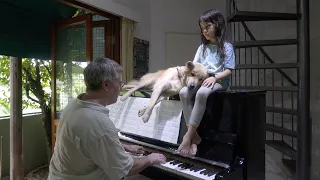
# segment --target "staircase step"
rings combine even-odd
[[[228,22],[232,22],[251,21],[264,21],[283,20],[298,20],[300,17],[300,15],[292,13],[281,13],[267,12],[263,12],[245,11],[237,11],[228,17]]]
[[[295,173],[296,171],[296,160],[282,159],[282,163],[292,172],[290,173]]]
[[[231,86],[230,89],[235,90],[255,90],[272,91],[283,91],[292,92],[296,92],[298,91],[298,87],[296,86]]]
[[[266,111],[269,112],[277,113],[286,114],[294,115],[298,115],[298,110],[295,109],[283,108],[276,107],[266,106]]]
[[[279,69],[294,68],[298,68],[299,64],[297,63],[271,63],[269,64],[240,64],[236,65],[236,69]]]
[[[275,126],[271,124],[265,123],[265,130],[267,131],[274,132],[280,134],[289,136],[294,137],[296,138],[297,136],[297,132],[295,131],[284,128],[277,126]]]
[[[248,48],[253,47],[270,46],[288,45],[298,44],[296,43],[299,42],[295,39],[282,39],[278,40],[265,40],[247,41],[239,41],[234,43],[234,47],[237,48]]]
[[[296,150],[294,149],[289,145],[285,142],[281,140],[266,140],[266,144],[280,152],[281,152],[286,155],[294,159],[296,158]]]

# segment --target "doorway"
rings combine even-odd
[[[51,78],[53,82],[52,85],[51,110],[52,122],[52,150],[53,152],[56,136],[56,132],[61,114],[68,103],[72,101],[78,94],[85,92],[85,87],[83,74],[83,69],[94,59],[100,57],[106,57],[114,60],[120,64],[120,17],[115,16],[95,9],[86,5],[76,4],[71,4],[67,1],[68,5],[76,6],[79,10],[73,18],[57,22],[52,27],[52,38],[51,51],[52,67]]]

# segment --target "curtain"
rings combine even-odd
[[[121,65],[123,68],[123,77],[122,77],[124,82],[127,82],[133,79],[133,67],[134,69],[133,60],[133,53],[134,35],[136,23],[135,21],[122,17],[121,22],[121,62],[120,60]]]

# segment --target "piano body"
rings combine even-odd
[[[173,179],[184,179],[239,180],[265,180],[265,135],[264,126],[266,114],[265,111],[266,102],[265,97],[266,91],[228,91],[226,92],[218,92],[209,96],[207,103],[207,107],[201,123],[198,129],[198,134],[202,137],[202,141],[198,146],[198,151],[196,156],[185,156],[178,153],[176,151],[182,138],[186,131],[186,125],[183,116],[180,125],[180,131],[178,144],[173,144],[157,140],[123,132],[119,133],[120,140],[124,143],[139,145],[143,146],[147,151],[145,155],[149,153],[156,152],[163,153],[167,158],[167,163],[153,166],[144,170],[141,174],[152,179],[166,180]]]

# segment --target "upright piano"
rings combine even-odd
[[[133,134],[122,132],[119,133],[120,140],[125,143],[139,145],[143,146],[146,150],[145,155],[154,152],[163,153],[167,158],[167,163],[156,165],[147,168],[139,174],[156,180],[183,179],[234,180],[265,180],[265,137],[264,126],[266,114],[265,110],[266,102],[265,97],[266,91],[227,91],[213,93],[208,97],[206,110],[200,125],[197,131],[202,138],[201,142],[198,146],[198,153],[194,156],[190,156],[179,154],[177,149],[182,140],[182,138],[186,131],[186,126],[182,115],[180,126],[180,130],[178,144],[173,144],[166,142]],[[179,96],[171,97],[177,100]]]

